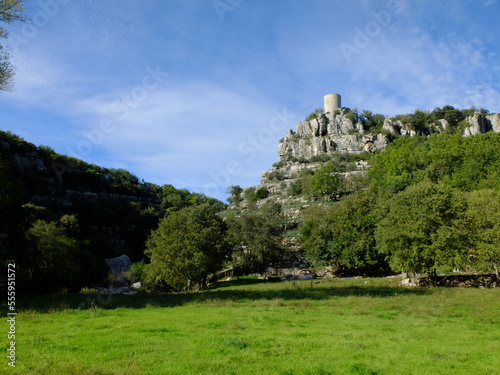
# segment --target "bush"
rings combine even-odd
[[[291,183],[288,188],[288,193],[293,196],[297,196],[301,195],[303,190],[301,180],[299,179],[300,180],[296,180]]]
[[[285,175],[283,171],[279,170],[273,170],[265,174],[268,180],[283,180],[285,179]]]
[[[141,260],[141,261],[134,263],[130,266],[130,269],[125,273],[128,278],[132,283],[137,282],[144,282],[145,278],[145,265],[146,265],[144,260]]]
[[[310,162],[314,163],[315,162],[327,162],[331,160],[332,158],[332,156],[327,154],[322,154],[320,155],[315,155],[310,158]]]
[[[268,197],[269,196],[269,192],[267,188],[261,188],[256,191],[256,195],[257,199],[264,199]]]
[[[347,112],[346,117],[354,124],[355,124],[359,121],[360,115],[359,116],[359,111],[355,108],[351,110],[350,108],[346,108]]]
[[[307,116],[305,120],[308,121],[318,118],[318,116],[322,114],[323,113],[323,109],[321,108],[317,108],[311,113]]]
[[[282,168],[285,164],[285,162],[283,161],[278,161],[280,162],[276,162],[272,165],[273,167],[274,168]]]
[[[254,187],[250,187],[252,188],[249,188],[244,191],[244,195],[245,199],[248,203],[249,208],[254,208],[257,200],[256,192]]]
[[[228,192],[231,196],[228,198],[228,202],[237,205],[242,201],[241,192],[242,194],[243,190],[239,185],[231,185],[227,190],[227,194]]]

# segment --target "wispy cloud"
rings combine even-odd
[[[92,152],[105,152],[112,159],[120,160],[134,169],[145,171],[156,180],[170,181],[176,180],[192,186],[201,175],[210,180],[210,174],[224,169],[229,161],[237,161],[242,170],[233,180],[233,184],[239,180],[248,178],[242,169],[251,170],[253,183],[257,182],[266,162],[277,158],[276,151],[277,142],[285,133],[286,129],[293,126],[296,118],[289,117],[291,122],[274,126],[269,130],[271,121],[282,108],[268,99],[256,97],[252,99],[209,82],[197,81],[186,83],[167,83],[162,87],[147,94],[147,98],[132,109],[124,117],[124,112],[117,111],[118,105],[124,93],[130,92],[130,88],[124,89],[117,93],[98,96],[82,101],[79,106],[79,111],[88,115],[87,123],[81,133],[79,142],[87,142],[97,130],[101,119],[109,119],[113,124],[113,130],[100,138],[95,136],[100,142],[94,142]],[[242,152],[244,144],[254,139],[257,144],[256,153]],[[69,151],[78,151],[78,142]],[[265,129],[265,134],[259,135]]]

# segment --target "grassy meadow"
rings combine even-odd
[[[0,372],[8,374],[260,374],[461,374],[490,375],[500,372],[500,289],[426,288],[402,288],[397,286],[398,279],[309,280],[276,283],[259,283],[255,280],[238,280],[218,284],[210,290],[197,293],[125,296],[119,295],[97,300],[96,296],[74,295],[18,296],[17,338],[17,368],[10,368],[5,357]]]

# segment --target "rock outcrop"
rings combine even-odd
[[[110,258],[106,259],[105,260],[110,269],[113,274],[118,275],[128,270],[132,264],[132,263],[129,257],[125,254],[122,255],[114,258]]]
[[[465,137],[485,133],[489,131],[500,132],[500,114],[497,113],[484,115],[480,112],[475,112],[473,116],[469,116],[466,120],[471,126],[465,128],[463,134]]]
[[[288,130],[286,137],[278,144],[278,152],[280,161],[289,160],[292,158],[303,159],[309,159],[314,156],[329,154],[336,152],[359,153],[366,151],[373,152],[379,149],[385,148],[389,142],[388,137],[384,134],[364,134],[364,130],[361,123],[355,123],[347,117],[347,109],[338,109],[335,113],[319,114],[318,117],[311,120],[301,121],[296,124],[296,131]]]
[[[404,115],[385,119],[381,128],[377,128],[375,133],[364,127],[363,123],[353,121],[357,116],[347,108],[338,108],[326,113],[316,112],[316,118],[297,122],[295,131],[288,130],[285,137],[281,140],[278,146],[279,161],[272,168],[262,174],[260,185],[243,190],[264,190],[266,198],[257,201],[257,207],[269,199],[285,204],[302,202],[307,205],[307,200],[301,195],[294,197],[290,195],[295,183],[299,180],[304,173],[313,173],[324,165],[325,161],[335,162],[341,158],[346,158],[344,154],[360,154],[364,152],[374,152],[385,148],[393,138],[409,136],[427,136],[435,133],[452,132],[462,132],[464,137],[485,133],[491,131],[500,133],[500,113],[486,114],[478,110],[460,122],[451,124],[448,120],[443,118],[425,123],[414,123],[411,115]],[[345,181],[360,179],[365,175],[369,167],[368,163],[358,159],[356,163],[352,162],[339,168],[342,172],[338,172]],[[290,209],[290,216],[297,217],[297,209]],[[248,202],[244,200],[239,208],[246,208]]]

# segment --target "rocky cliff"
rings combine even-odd
[[[411,128],[408,123],[405,123],[404,121],[391,118],[387,118],[384,122],[383,129],[395,136],[404,136],[427,135],[434,133],[440,133],[446,131],[451,131],[452,126],[450,124],[446,119],[439,119],[438,121],[427,123],[422,131],[417,131]],[[463,127],[462,133],[464,137],[480,134],[483,134],[489,131],[500,132],[500,114],[496,113],[490,114],[484,114],[477,110],[473,115],[467,116],[463,122],[466,126]]]
[[[310,200],[302,195],[291,193],[294,187],[305,173],[313,174],[327,162],[339,163],[337,170],[347,184],[357,184],[356,180],[361,180],[369,167],[369,162],[363,160],[364,156],[385,148],[395,138],[405,136],[428,135],[445,132],[460,132],[465,137],[481,134],[491,131],[500,133],[500,113],[489,114],[484,111],[460,111],[448,106],[442,108],[452,112],[444,113],[449,120],[439,117],[437,109],[431,113],[420,111],[424,115],[421,119],[416,115],[404,115],[385,119],[382,126],[368,127],[361,117],[346,108],[339,108],[327,113],[316,113],[314,118],[296,123],[295,131],[289,129],[278,145],[279,162],[273,165],[273,169],[263,172],[260,185],[250,188],[244,189],[244,193],[250,190],[256,192],[260,190],[264,192],[256,203],[257,207],[269,199],[295,206],[300,202],[307,205]],[[240,203],[240,209],[250,206],[247,198]],[[449,113],[454,113],[455,117],[450,118]]]
[[[56,153],[48,147],[38,147],[10,133],[0,131],[0,181],[3,185],[0,194],[0,201],[9,202],[16,202],[16,206],[10,203],[12,211],[23,211],[24,206],[34,205],[36,214],[29,220],[40,219],[47,221],[56,221],[64,215],[74,215],[78,221],[81,237],[90,241],[92,250],[101,258],[116,256],[125,251],[135,260],[140,257],[143,251],[143,243],[150,230],[156,226],[162,201],[158,187],[153,184],[142,182],[135,176],[124,170],[106,169],[80,160]],[[8,231],[6,222],[2,222],[0,233]],[[1,213],[7,217],[14,214],[8,210]],[[5,190],[7,185],[11,186],[9,191]]]
[[[463,134],[464,136],[468,136],[486,133],[486,132],[491,131],[496,132],[500,132],[500,115],[499,113],[483,115],[481,112],[476,112],[473,116],[469,116],[466,121],[471,125],[465,128]]]
[[[348,110],[344,109],[338,109],[333,113],[320,113],[313,120],[298,122],[296,125],[296,131],[288,130],[286,137],[278,144],[278,154],[281,161],[287,161],[294,158],[301,159],[309,159],[316,156],[337,152],[360,153],[364,151],[371,152],[381,149],[387,146],[389,140],[386,134],[366,134],[363,126],[361,122],[354,123],[348,116]]]

